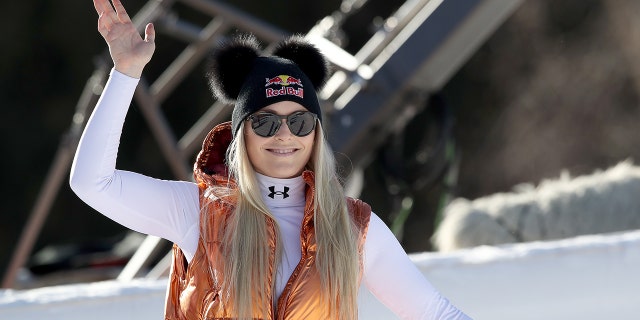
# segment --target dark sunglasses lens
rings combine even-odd
[[[287,118],[287,122],[289,129],[294,135],[299,136],[305,136],[309,134],[314,130],[315,126],[315,118],[312,113],[308,112],[298,112],[300,113],[295,113],[291,115]]]
[[[270,114],[258,114],[251,117],[251,122],[253,131],[258,135],[264,137],[270,137],[274,135],[278,130],[281,122],[278,116]]]

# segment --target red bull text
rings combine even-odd
[[[290,87],[292,85],[303,87],[301,80],[297,78],[286,75],[281,75],[271,78],[265,78],[265,87],[269,87],[275,85],[281,86],[281,89],[267,88],[265,91],[267,98],[284,95],[293,95],[298,97],[303,98],[303,89]]]
[[[293,95],[298,97],[303,98],[303,88],[283,87],[279,89],[267,88],[266,91],[266,97],[268,98],[283,95]]]

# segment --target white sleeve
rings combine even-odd
[[[191,182],[161,180],[152,178],[136,173],[115,169],[120,138],[126,114],[139,80],[129,77],[113,69],[110,77],[81,137],[71,170],[70,183],[72,190],[86,203],[104,215],[122,225],[135,231],[164,238],[179,245],[189,260],[193,257],[197,244],[199,232],[199,197],[197,185]]]
[[[393,234],[380,218],[372,213],[365,244],[364,270],[363,281],[372,294],[398,316],[402,319],[443,320],[466,320],[470,318],[454,306],[433,287],[409,258]]]

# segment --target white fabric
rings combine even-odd
[[[305,183],[301,176],[289,179],[279,179],[257,174],[264,201],[276,219],[280,229],[280,235],[282,239],[283,249],[282,261],[279,267],[276,282],[276,294],[278,298],[284,289],[288,280],[301,258],[301,250],[300,233],[302,221],[304,213],[305,199]],[[288,189],[285,198],[283,194],[276,194],[275,192],[283,192],[286,186]],[[273,192],[268,188],[273,187]],[[270,194],[273,198],[269,197]]]
[[[126,227],[141,233],[159,236],[175,243],[182,249],[189,262],[194,256],[199,236],[199,195],[196,183],[155,179],[141,174],[115,169],[120,137],[126,114],[138,81],[112,69],[111,75],[81,138],[72,167],[70,181],[71,187],[81,199],[96,210]],[[365,261],[363,282],[374,295],[402,319],[470,319],[438,293],[413,264],[389,229],[376,215],[372,214],[370,225],[365,244]],[[290,179],[278,179],[258,175],[265,202],[276,218],[284,244],[284,252],[277,282],[277,295],[282,292],[287,281],[301,256],[300,231],[305,202],[304,183],[301,177]],[[286,199],[283,193],[285,186],[289,188]]]

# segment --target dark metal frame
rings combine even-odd
[[[335,151],[347,155],[354,167],[365,166],[369,156],[389,134],[402,128],[419,108],[423,108],[430,93],[438,91],[487,37],[519,6],[522,0],[409,0],[387,20],[387,26],[374,35],[357,54],[351,55],[324,37],[328,30],[318,25],[307,34],[307,38],[321,49],[337,70],[321,93],[322,106],[328,117],[329,138]],[[134,22],[141,31],[145,22],[154,21],[160,31],[190,43],[165,71],[151,85],[142,79],[134,95],[168,164],[177,179],[191,180],[191,166],[185,159],[199,148],[202,140],[212,126],[229,118],[231,107],[218,102],[214,103],[182,138],[176,138],[160,108],[162,103],[203,58],[208,50],[232,27],[252,33],[262,40],[271,43],[286,36],[287,32],[248,15],[228,5],[210,0],[150,0],[134,18]],[[107,54],[97,59],[97,68],[88,81],[77,104],[71,127],[63,138],[35,205],[19,241],[2,283],[3,288],[12,288],[19,269],[25,264],[59,189],[66,179],[81,133],[106,81],[110,65]],[[136,276],[149,259],[149,255],[161,240],[150,236],[120,275],[119,279],[130,279]],[[213,17],[203,29],[175,18],[171,13],[171,8],[177,1]],[[148,274],[154,277],[166,274],[170,259],[166,258]]]

